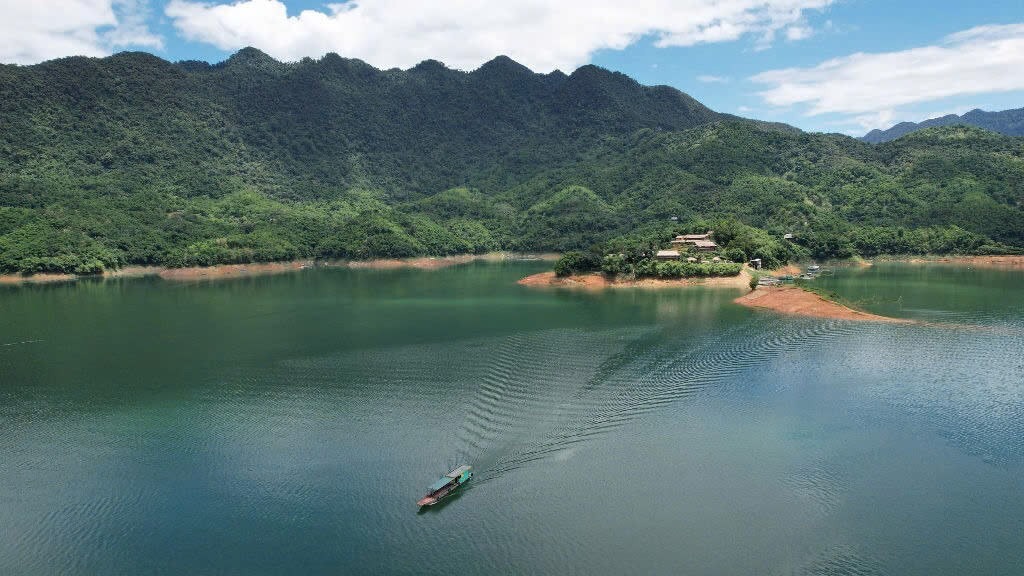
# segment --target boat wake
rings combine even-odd
[[[570,457],[575,446],[617,429],[649,413],[696,394],[710,386],[724,387],[745,380],[737,376],[784,354],[804,342],[819,342],[844,335],[859,328],[846,322],[808,321],[780,332],[772,319],[755,319],[728,329],[707,329],[699,334],[673,334],[652,328],[592,333],[566,330],[509,336],[490,366],[458,434],[457,460],[473,461],[478,471],[478,486],[540,459]]]

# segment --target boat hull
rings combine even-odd
[[[468,473],[463,479],[457,480],[451,484],[435,492],[429,493],[418,501],[417,505],[421,507],[435,505],[443,499],[449,496],[460,488],[464,484],[472,478],[472,473]]]

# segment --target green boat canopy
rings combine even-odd
[[[455,480],[451,478],[447,477],[443,477],[436,482],[429,488],[429,492],[434,492],[443,488]]]

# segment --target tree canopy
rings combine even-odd
[[[483,252],[491,249],[580,251],[621,236],[653,234],[671,222],[736,221],[734,254],[778,260],[789,255],[767,240],[793,233],[804,250],[817,257],[894,252],[1000,252],[1024,248],[1024,140],[961,126],[926,129],[885,144],[871,145],[844,136],[804,133],[792,128],[717,114],[674,88],[642,86],[626,76],[588,65],[569,74],[535,74],[507,58],[498,58],[473,72],[455,71],[431,60],[407,71],[383,70],[335,55],[285,65],[249,48],[220,64],[170,63],[145,53],[125,53],[102,59],[68,58],[25,67],[0,65],[0,272],[92,272],[128,264],[195,265],[304,258],[363,258]]]

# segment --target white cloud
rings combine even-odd
[[[145,25],[145,2],[137,0],[48,0],[44,2],[32,0],[0,0],[0,62],[28,64],[59,57],[75,55],[100,56],[109,54],[113,49],[130,46],[163,47],[160,38],[150,33]]]
[[[797,26],[792,26],[786,29],[786,38],[790,41],[799,41],[811,37],[814,32],[812,28],[802,25],[795,25]]]
[[[696,78],[699,82],[706,83],[726,83],[730,80],[728,77],[708,75],[701,75]]]
[[[589,61],[592,54],[599,49],[622,49],[647,36],[659,47],[680,46],[736,40],[749,34],[771,39],[776,32],[800,22],[807,10],[825,8],[836,0],[636,0],[627,3],[620,0],[521,0],[496,3],[489,0],[358,0],[324,5],[323,10],[306,10],[290,16],[282,0],[243,0],[213,4],[188,0],[171,0],[165,11],[184,37],[230,50],[252,45],[284,61],[336,52],[344,56],[361,58],[378,67],[408,67],[430,57],[456,68],[473,69],[498,54],[506,54],[537,71],[569,70]]]
[[[804,106],[806,115],[841,114],[865,128],[886,127],[899,113],[900,107],[965,95],[1024,90],[1024,24],[977,27],[948,36],[940,44],[887,53],[859,53],[826,61],[814,67],[773,70],[756,75],[750,80],[770,86],[759,95],[769,104],[775,106]]]

